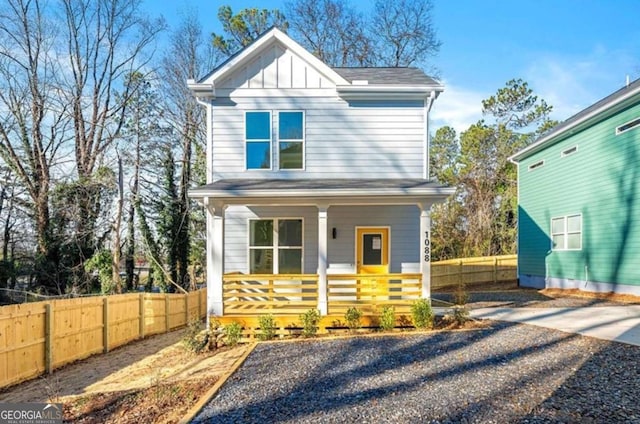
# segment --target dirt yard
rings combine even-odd
[[[55,371],[52,375],[40,378],[11,387],[0,394],[0,402],[35,402],[52,401],[64,403],[64,421],[86,423],[139,423],[143,422],[166,423],[177,423],[188,410],[244,353],[249,345],[242,345],[232,348],[223,348],[214,353],[195,355],[184,349],[181,340],[187,330],[183,329],[153,337],[126,345],[104,355],[98,355]]]

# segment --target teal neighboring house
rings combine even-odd
[[[640,295],[640,78],[603,99],[560,124],[534,143],[511,157],[518,167],[519,212],[518,221],[518,270],[520,285],[526,287],[576,289],[600,292],[611,292]]]

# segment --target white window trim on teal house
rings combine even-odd
[[[301,261],[300,266],[300,273],[304,273],[304,218],[300,217],[282,217],[274,218],[270,217],[266,218],[261,218],[257,217],[248,219],[247,224],[247,269],[248,273],[252,274],[251,267],[251,251],[260,249],[265,250],[271,249],[273,253],[272,259],[273,263],[273,270],[268,274],[279,274],[279,250],[300,250]],[[278,230],[280,221],[287,221],[292,220],[301,221],[301,242],[300,246],[294,246],[280,245],[279,240],[279,235]],[[256,221],[273,221],[273,227],[272,242],[271,246],[252,246],[251,239],[251,223]]]
[[[305,157],[306,159],[306,115],[304,110],[278,110],[278,117],[277,144],[278,169],[283,171],[296,170],[304,170],[306,165]],[[302,113],[301,130],[301,138],[283,138],[280,132],[281,128],[281,115],[287,113]],[[282,168],[281,151],[281,143],[300,143],[302,146],[301,153],[302,155],[300,168]]]
[[[571,215],[560,216],[551,218],[550,225],[550,231],[551,247],[553,251],[577,251],[582,250],[582,235],[583,229],[582,214],[569,214]],[[579,246],[570,248],[568,247],[569,243],[569,235],[579,235]],[[569,228],[569,218],[579,218],[579,229],[570,231]],[[562,231],[554,231],[554,222],[562,222]],[[557,243],[553,240],[556,237],[562,237],[562,243]],[[562,246],[558,245],[562,244]]]
[[[574,146],[568,148],[562,151],[560,156],[563,158],[574,154],[578,152],[578,145],[574,145]]]
[[[544,166],[545,162],[544,160],[540,160],[528,166],[528,171],[533,171],[540,168]]]
[[[617,136],[618,135],[636,128],[640,127],[640,117],[637,117],[617,127],[615,132]]]
[[[245,169],[251,171],[258,171],[273,170],[273,145],[272,140],[273,136],[272,121],[272,115],[271,111],[263,110],[252,110],[244,112],[244,137],[245,141],[244,158]],[[269,117],[269,138],[249,138],[247,132],[247,116],[251,113],[268,113]],[[248,148],[250,143],[268,143],[269,147],[269,168],[260,168],[249,167],[248,160]]]

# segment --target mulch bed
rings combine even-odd
[[[69,422],[89,424],[111,423],[124,424],[153,423],[174,423],[179,421],[184,415],[217,380],[211,377],[171,383],[163,382],[142,390],[133,390],[92,394],[76,398],[72,401],[64,403],[64,421]]]

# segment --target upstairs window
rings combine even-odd
[[[299,111],[279,112],[279,126],[278,130],[279,154],[279,168],[284,170],[289,169],[304,169],[304,113]]]
[[[245,117],[245,136],[246,144],[245,157],[246,169],[250,170],[255,169],[271,169],[271,141],[271,113],[266,111],[260,111],[258,112],[246,112]]]
[[[581,250],[582,222],[582,217],[579,213],[575,215],[571,215],[553,218],[552,217],[551,224],[552,250]]]

